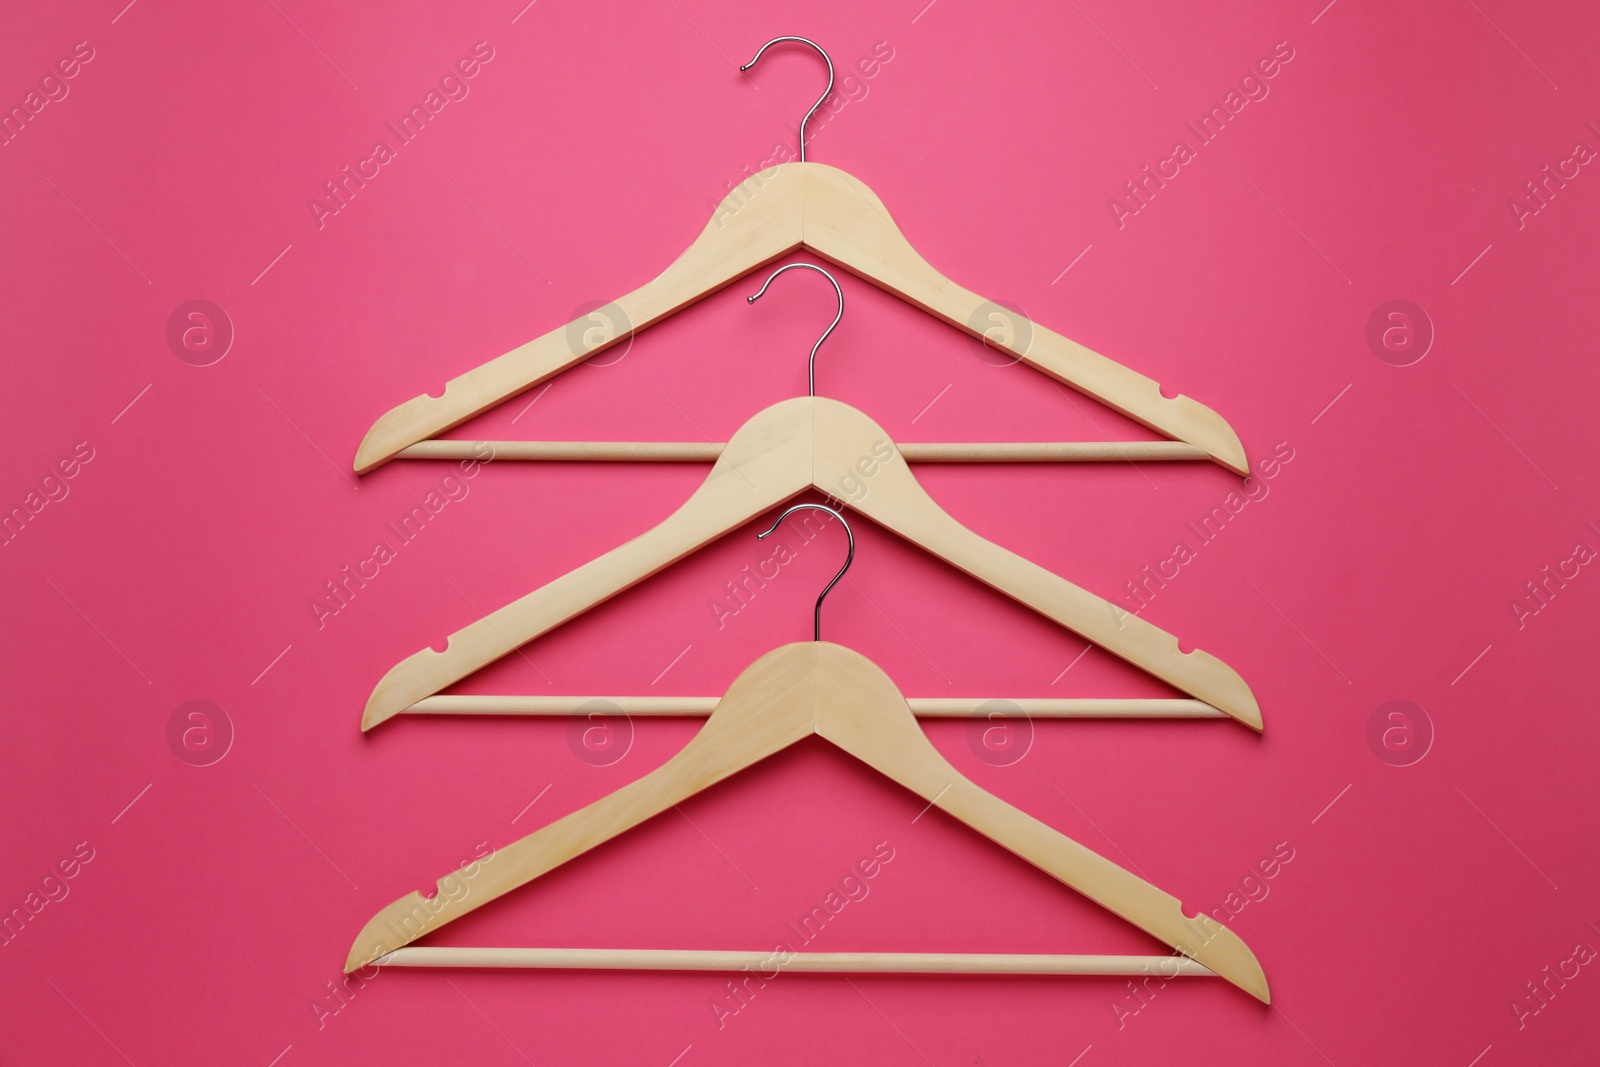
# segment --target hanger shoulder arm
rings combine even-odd
[[[639,582],[768,509],[812,486],[812,431],[810,398],[800,398],[771,406],[751,419],[734,435],[705,480],[684,504],[651,530],[454,633],[442,653],[423,648],[389,670],[370,695],[361,723],[364,731],[515,650],[522,645]]]
[[[781,173],[776,177],[754,175],[728,196],[698,238],[658,277],[613,302],[450,380],[439,398],[421,394],[380,416],[364,437],[354,462],[356,473],[365,473],[385,463],[403,449],[443,433],[579,363],[801,246],[798,179]]]
[[[1176,898],[986,791],[965,777],[937,750],[914,719],[902,695],[882,671],[858,653],[823,642],[816,651],[820,662],[817,733],[853,756],[1099,904],[1266,1001],[1267,984],[1258,962],[1242,940],[1206,916],[1188,920]]]
[[[651,773],[531,833],[485,858],[440,879],[431,899],[413,891],[384,908],[369,921],[355,941],[347,959],[346,972],[354,970],[523,885],[813,733],[815,653],[809,644],[784,646],[757,661],[736,679],[710,718],[689,743]]]
[[[668,808],[675,799],[643,777],[475,862],[440,878],[432,898],[413,891],[383,908],[368,921],[352,945],[346,964],[346,973],[358,969],[532,880]]]
[[[1240,475],[1248,475],[1248,462],[1237,434],[1217,412],[1186,396],[1166,398],[1156,381],[958,285],[926,261],[893,222],[881,200],[861,182],[835,168],[809,164],[804,243],[816,253],[957,328],[1007,350],[1028,365],[1166,436],[1202,449],[1218,463]]]
[[[1201,649],[1183,653],[1173,635],[969,530],[937,505],[919,486],[904,487],[893,481],[872,489],[852,506],[966,573],[1173,686],[1225,712],[1259,732],[1262,728],[1261,710],[1248,685],[1229,665]]]
[[[929,801],[942,789],[937,806],[1080,893],[1265,1002],[1270,1002],[1267,980],[1256,956],[1239,936],[1202,913],[1192,920],[1184,915],[1180,900],[958,775],[954,779],[926,789],[938,775],[923,776],[923,788],[916,790]]]

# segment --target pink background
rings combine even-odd
[[[9,109],[82,39],[95,56],[0,154],[6,357],[0,503],[9,512],[82,441],[94,456],[0,553],[8,722],[0,909],[57,894],[0,951],[0,1057],[6,1064],[783,1063],[1592,1063],[1600,979],[1589,966],[1519,1016],[1512,999],[1600,936],[1591,661],[1600,582],[1585,566],[1522,624],[1509,601],[1596,534],[1593,301],[1600,180],[1586,166],[1520,227],[1507,199],[1600,134],[1594,12],[1506,3],[1162,4],[785,3],[225,5],[116,1],[15,13],[0,46],[0,98]],[[494,463],[321,628],[310,603],[447,473],[443,464],[396,463],[357,480],[349,467],[362,433],[383,411],[654,277],[698,232],[726,187],[773,155],[822,83],[816,59],[778,49],[745,80],[735,70],[767,37],[794,33],[821,40],[843,72],[882,41],[893,55],[814,136],[812,155],[869,183],[916,246],[950,277],[1215,408],[1258,462],[1284,441],[1293,461],[1145,607],[1142,616],[1238,668],[1261,700],[1264,736],[1227,722],[1039,722],[1021,760],[994,766],[959,721],[928,725],[934,744],[980,784],[1203,910],[1240,905],[1242,882],[1281,844],[1294,855],[1230,922],[1262,960],[1276,998],[1270,1009],[1215,979],[1170,984],[1141,1008],[1121,980],[780,976],[717,1027],[724,975],[387,971],[320,1010],[357,930],[381,905],[642,775],[687,741],[694,721],[640,721],[624,758],[597,768],[568,746],[568,721],[403,718],[361,735],[363,700],[390,664],[655,524],[699,484],[705,468]],[[1155,952],[1160,946],[936,812],[819,743],[791,751],[442,932],[434,943],[765,949],[880,840],[896,855],[813,949]],[[756,410],[805,390],[805,352],[833,308],[825,283],[799,276],[750,309],[751,278],[640,336],[623,358],[577,369],[456,432],[494,438],[723,440]],[[826,635],[872,656],[910,696],[1161,695],[1161,687],[861,519],[857,563],[825,609]],[[717,694],[761,652],[809,634],[811,600],[839,559],[830,533],[720,629],[707,601],[767,552],[751,525],[467,683],[480,692]],[[847,275],[848,314],[818,359],[819,392],[859,406],[899,440],[1092,440],[1150,435]],[[929,492],[972,529],[1111,599],[1240,483],[1212,464],[918,468]],[[306,203],[482,40],[494,56],[422,134],[321,229]],[[1282,41],[1294,56],[1213,143],[1120,229],[1107,203]],[[1438,335],[1420,363],[1392,367],[1367,345],[1368,317],[1395,298],[1423,307]],[[168,349],[168,316],[194,298],[221,305],[237,333],[224,359],[198,368]],[[167,723],[191,699],[223,708],[232,748],[208,767],[178,759]],[[1432,746],[1408,767],[1368,735],[1369,719],[1389,700],[1413,701]],[[81,842],[93,859],[45,882]]]

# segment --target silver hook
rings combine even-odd
[[[768,530],[758,535],[758,540],[763,540],[777,530],[785,518],[797,511],[810,509],[824,511],[835,517],[844,527],[848,540],[848,551],[846,560],[838,572],[817,597],[814,613],[814,640],[821,642],[821,630],[820,623],[823,600],[846,572],[853,561],[855,543],[851,528],[840,512],[824,505],[809,503],[804,503],[790,507],[782,513]]]
[[[806,161],[806,142],[805,127],[816,111],[827,99],[831,93],[834,83],[834,68],[828,55],[821,46],[806,38],[795,36],[780,36],[767,41],[749,62],[738,69],[742,72],[750,70],[759,60],[766,50],[774,44],[786,42],[800,43],[815,49],[825,61],[828,71],[828,81],[827,88],[807,113],[799,127],[799,157],[801,162]]]
[[[841,288],[833,275],[819,266],[808,263],[793,263],[780,268],[767,278],[758,292],[747,297],[747,303],[752,304],[766,292],[773,280],[789,270],[803,268],[815,271],[827,278],[835,290],[838,302],[838,310],[832,322],[814,345],[810,353],[808,368],[809,395],[815,398],[815,361],[817,352],[821,345],[831,334],[841,320],[844,308],[844,300]]]

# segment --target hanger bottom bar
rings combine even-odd
[[[643,717],[704,717],[713,712],[719,697],[551,696],[438,695],[423,699],[403,710],[402,714],[549,716],[606,713]],[[919,718],[964,718],[1015,715],[1043,718],[1229,718],[1225,712],[1197,699],[1062,699],[1040,698],[997,699],[973,698],[911,698],[907,699],[912,712]]]
[[[670,971],[783,971],[817,973],[866,973],[1078,975],[1215,976],[1215,972],[1188,957],[1172,956],[916,953],[789,953],[786,960],[775,952],[573,948],[413,947],[400,948],[376,960],[376,966],[475,968],[649,970]]]
[[[435,439],[413,444],[395,454],[397,459],[482,460],[487,451],[495,460],[619,462],[715,462],[725,446],[716,442],[483,441]],[[1194,461],[1211,459],[1204,450],[1182,442],[1164,441],[1039,442],[911,443],[899,445],[900,454],[909,462],[944,463],[1168,461]]]

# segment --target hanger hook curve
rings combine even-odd
[[[846,572],[853,562],[855,543],[851,527],[840,512],[828,506],[812,503],[802,503],[790,507],[781,513],[769,529],[757,535],[759,540],[763,540],[776,531],[787,517],[800,510],[818,510],[826,512],[839,520],[846,533],[848,541],[848,550],[846,559],[842,567],[817,597],[814,612],[814,641],[821,642],[821,612],[824,599]]]
[[[753,304],[764,294],[773,281],[779,276],[790,270],[801,268],[813,270],[827,278],[832,285],[836,293],[838,304],[836,315],[826,330],[812,347],[808,363],[808,375],[809,395],[815,398],[815,363],[817,352],[821,345],[831,334],[841,320],[844,308],[844,300],[841,287],[832,274],[821,267],[810,263],[794,263],[783,266],[771,274],[756,293],[747,297],[747,303]]]
[[[738,69],[742,72],[750,70],[759,60],[768,48],[775,44],[786,42],[793,42],[806,45],[817,51],[825,61],[828,71],[828,82],[827,87],[808,112],[799,127],[799,158],[801,162],[806,162],[806,125],[818,109],[827,99],[831,93],[834,83],[834,69],[829,56],[821,46],[809,39],[797,36],[781,36],[772,39],[762,46],[751,60]]]

